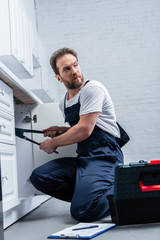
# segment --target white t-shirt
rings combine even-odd
[[[65,105],[67,107],[69,107],[75,104],[79,101],[80,101],[80,115],[88,114],[89,113],[98,112],[100,113],[98,118],[96,124],[98,127],[116,137],[120,137],[120,134],[119,129],[116,123],[116,117],[114,107],[110,96],[107,90],[100,82],[93,80],[85,84],[77,94],[71,99],[70,100],[66,100]],[[59,106],[64,116],[64,98],[60,100]]]

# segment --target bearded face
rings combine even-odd
[[[57,79],[61,82],[63,82],[67,89],[76,89],[78,88],[83,84],[84,80],[83,74],[81,73],[81,69],[79,65],[78,60],[71,54],[66,54],[57,60],[57,64],[56,64],[60,74],[56,75]]]

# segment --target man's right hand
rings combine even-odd
[[[60,128],[61,127],[56,126],[52,126],[48,128],[43,130],[44,132],[44,137],[49,137],[53,138],[57,136],[57,135],[61,133]]]
[[[48,128],[43,130],[44,132],[44,137],[49,137],[53,138],[59,135],[60,134],[61,134],[67,131],[70,127],[62,127],[56,126],[52,126]]]

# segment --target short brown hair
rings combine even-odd
[[[59,74],[59,71],[56,64],[58,58],[59,58],[66,54],[71,54],[76,57],[77,61],[78,61],[77,53],[72,49],[70,48],[62,48],[58,50],[53,53],[50,59],[50,64],[52,68],[55,73],[55,74]]]

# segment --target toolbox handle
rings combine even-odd
[[[143,192],[146,191],[159,191],[160,189],[160,185],[156,185],[144,186],[142,182],[143,181],[139,181],[139,183],[140,187]]]

